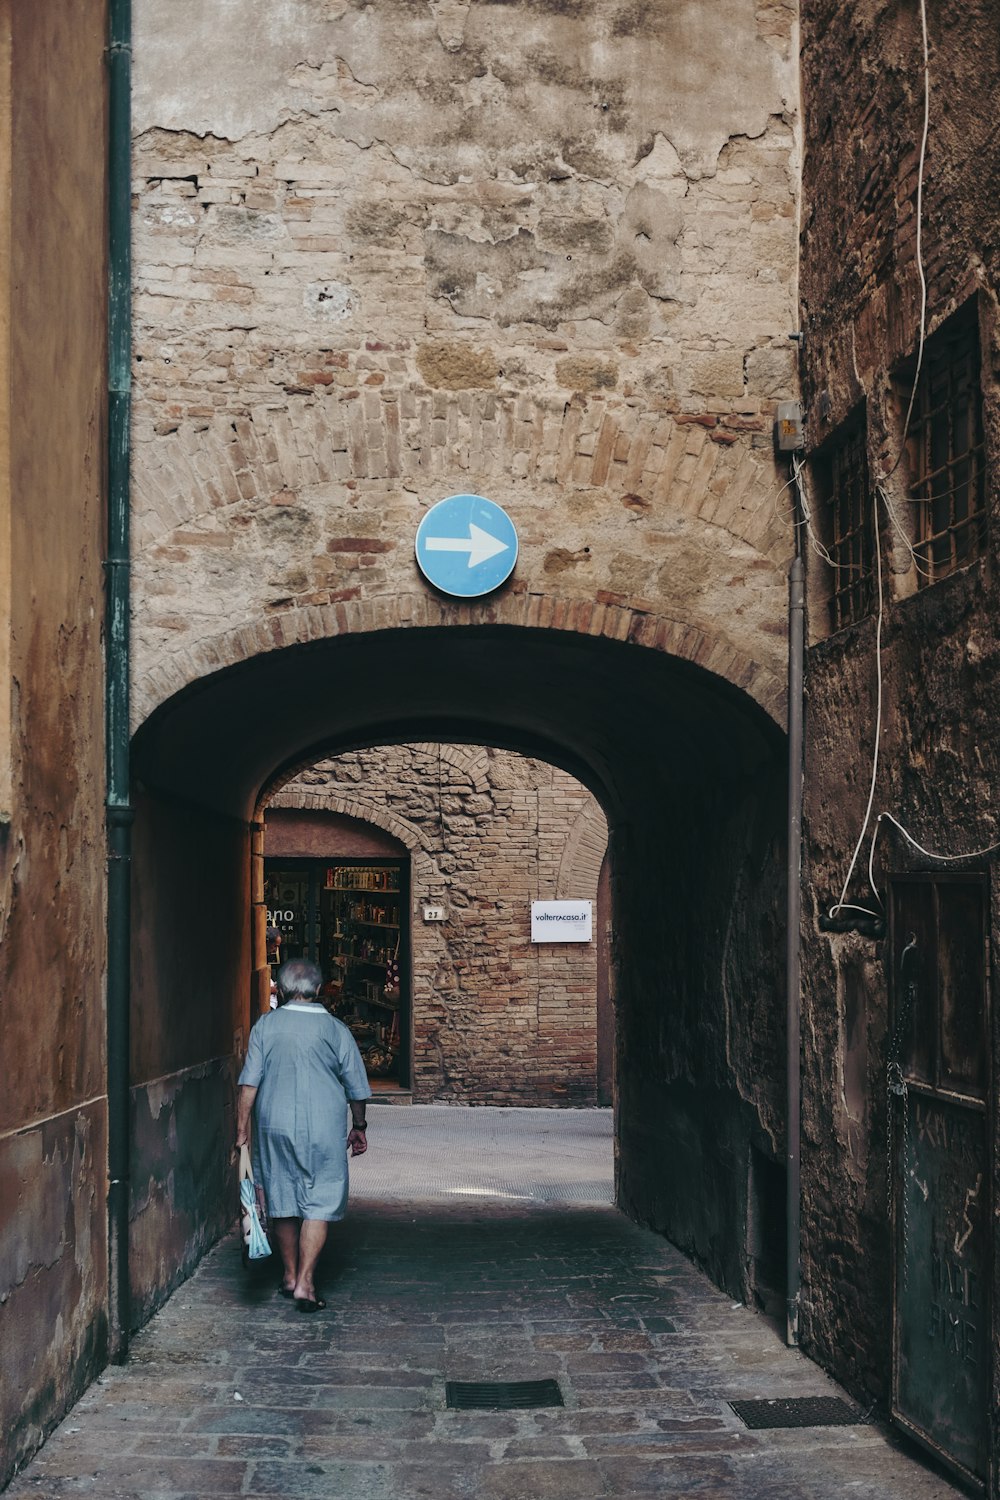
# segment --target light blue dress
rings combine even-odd
[[[269,1216],[338,1221],[345,1215],[348,1193],[346,1139],[349,1128],[349,1101],[372,1097],[361,1056],[350,1030],[317,1003],[291,1002],[259,1018],[251,1030],[247,1055],[238,1083],[259,1088],[254,1105],[254,1169],[256,1180],[263,1184]]]

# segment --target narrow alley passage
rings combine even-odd
[[[12,1499],[79,1495],[160,1500],[271,1496],[355,1500],[612,1500],[681,1494],[809,1500],[848,1495],[867,1500],[939,1500],[959,1493],[871,1425],[750,1432],[727,1403],[741,1399],[840,1395],[816,1365],[784,1346],[771,1323],[718,1292],[663,1239],[632,1224],[612,1207],[611,1119],[608,1111],[540,1111],[374,1105],[369,1158],[354,1164],[351,1216],[335,1233],[321,1283],[331,1305],[317,1316],[303,1316],[277,1295],[271,1270],[243,1271],[236,1237],[225,1239],[134,1341],[131,1365],[106,1371],[9,1490]],[[446,1409],[446,1382],[523,1381],[556,1380],[565,1407],[509,1412]]]

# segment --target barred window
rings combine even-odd
[[[822,506],[826,547],[833,567],[833,578],[829,604],[831,630],[835,631],[866,616],[872,611],[875,594],[874,563],[874,513],[866,447],[866,424],[863,410],[850,419],[817,457],[816,472]]]
[[[916,502],[916,550],[922,584],[934,582],[975,559],[983,549],[985,533],[986,487],[977,307],[974,302],[952,317],[928,340],[907,436],[911,499]]]

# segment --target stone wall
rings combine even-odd
[[[52,1428],[107,1357],[107,1103],[105,1095],[102,580],[105,285],[104,165],[105,15],[103,0],[82,0],[70,7],[28,6],[0,3],[0,371],[4,395],[0,431],[0,943],[4,1073],[0,1104],[0,1486]]]
[[[270,802],[268,830],[287,807],[323,810],[374,823],[403,843],[411,858],[410,964],[413,981],[413,1100],[541,1106],[594,1104],[597,1087],[596,943],[537,945],[530,942],[530,904],[533,899],[586,899],[596,903],[599,874],[607,843],[607,825],[596,799],[569,775],[540,761],[493,749],[440,745],[410,745],[344,754],[298,773]],[[444,923],[423,923],[420,908],[427,903],[443,903],[449,915]],[[347,852],[332,843],[328,852]]]
[[[794,392],[796,180],[794,5],[736,0],[719,29],[709,3],[681,9],[610,0],[554,5],[282,0],[254,27],[231,29],[223,0],[188,0],[169,8],[141,0],[136,4],[136,362],[135,367],[136,723],[179,687],[258,650],[261,629],[280,644],[335,629],[338,610],[388,605],[417,582],[412,538],[427,505],[449,493],[478,490],[508,506],[519,530],[520,557],[511,590],[579,606],[637,607],[673,623],[678,644],[726,674],[781,672],[780,620],[790,537],[770,449],[773,401]],[[473,610],[488,620],[504,597]]]
[[[878,499],[885,617],[878,651],[875,612],[831,636],[826,607],[830,575],[816,555],[809,556],[811,649],[808,667],[803,1164],[803,1220],[805,1228],[804,1344],[857,1393],[888,1400],[891,1346],[891,1245],[886,1152],[886,1074],[891,1026],[892,957],[889,941],[820,932],[819,919],[839,897],[862,826],[872,777],[879,678],[883,696],[879,768],[872,811],[898,817],[927,850],[950,856],[996,844],[998,610],[995,531],[1000,465],[1000,387],[998,383],[998,165],[993,140],[999,10],[993,0],[929,6],[930,126],[923,179],[921,237],[929,335],[970,298],[980,331],[987,473],[988,535],[981,558],[926,587],[916,565],[903,426],[920,330],[921,288],[917,260],[917,196],[924,81],[919,8],[870,0],[854,5],[814,0],[803,6],[803,68],[806,133],[802,291],[806,336],[803,367],[813,453],[863,404],[869,472],[881,478],[886,499]],[[987,869],[995,859],[945,864],[917,853],[883,823],[875,860],[876,893],[865,874],[873,826],[869,826],[847,900],[881,913],[892,876],[911,871]],[[1000,914],[994,881],[992,929]]]
[[[618,1055],[627,1206],[683,1242],[734,1289],[743,1289],[742,1236],[751,1136],[778,1152],[778,1080],[756,1078],[750,1060],[776,1051],[778,969],[770,919],[780,895],[780,744],[785,672],[785,577],[794,539],[770,436],[775,402],[796,392],[797,70],[795,5],[751,0],[671,6],[618,1],[280,0],[237,27],[229,0],[136,1],[136,331],[134,461],[136,767],[148,787],[241,821],[284,768],[372,742],[463,740],[507,746],[562,765],[600,789],[624,861],[612,893],[629,935],[619,997],[629,1021]],[[482,492],[508,508],[521,544],[514,577],[497,594],[465,605],[441,598],[417,575],[414,532],[431,502],[457,492]],[[427,1001],[456,1077],[483,1088],[450,1017],[471,1015],[471,993],[498,980],[472,945],[465,972],[448,963]],[[167,1015],[172,998],[152,977],[136,1004]],[[503,977],[503,1002],[527,993],[520,958]],[[700,1191],[682,1202],[662,1182],[672,1172]],[[532,807],[510,787],[510,815],[528,821]],[[764,1008],[757,1041],[742,1028]]]

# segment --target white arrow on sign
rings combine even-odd
[[[469,522],[469,538],[427,537],[424,542],[425,550],[429,552],[465,552],[469,553],[468,566],[472,568],[509,549],[510,544],[502,542],[475,524]]]

